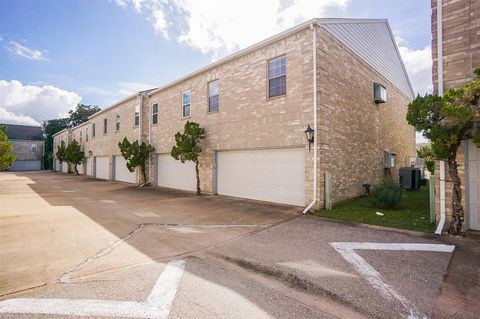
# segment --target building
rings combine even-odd
[[[398,168],[405,165],[410,157],[415,155],[415,136],[413,128],[405,121],[407,106],[414,95],[406,72],[387,21],[378,19],[313,19],[240,51],[162,87],[137,93],[91,116],[82,130],[90,133],[88,142],[83,140],[86,155],[87,174],[99,178],[129,182],[138,182],[139,176],[126,170],[117,143],[126,137],[130,140],[137,139],[151,144],[156,148],[147,168],[150,181],[157,186],[193,191],[195,187],[195,172],[192,164],[175,161],[169,154],[174,142],[175,132],[182,131],[187,119],[198,123],[207,130],[200,161],[201,188],[204,192],[286,204],[319,208],[326,202],[337,203],[363,194],[363,183],[375,184],[385,175],[398,176]],[[305,130],[309,125],[314,129],[314,138],[311,144],[305,137]],[[384,162],[385,153],[397,163],[391,168],[392,161]],[[63,133],[55,136],[55,141],[60,141]]]
[[[68,163],[59,161],[56,156],[56,153],[60,145],[66,145],[71,142],[71,130],[69,129],[63,129],[63,130],[57,133],[53,136],[53,153],[54,157],[53,164],[53,170],[66,173],[71,172]]]
[[[448,89],[462,86],[467,82],[473,79],[473,69],[480,66],[480,2],[476,0],[432,0],[432,40],[433,74],[434,91],[440,95]],[[457,157],[458,169],[462,182],[462,201],[465,212],[465,229],[480,230],[480,150],[470,141],[466,141],[459,150]],[[452,189],[452,184],[449,180],[448,173],[441,173],[440,163],[436,163],[436,191],[435,212],[437,224],[441,224],[438,230],[447,229],[452,217],[451,197]],[[440,201],[441,193],[445,193],[445,207]],[[445,192],[441,188],[441,177],[445,184]]]
[[[22,171],[41,170],[43,167],[44,143],[44,138],[42,128],[38,126],[17,125],[11,124],[0,124],[0,126],[6,127],[6,134],[8,135],[9,141],[13,143],[13,152],[16,157],[16,159],[9,171]]]

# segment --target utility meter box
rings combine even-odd
[[[392,152],[389,150],[384,150],[384,168],[386,169],[390,169],[395,167],[396,163],[396,154]]]

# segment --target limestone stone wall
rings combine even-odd
[[[13,152],[16,156],[16,160],[21,161],[35,161],[42,160],[43,154],[44,142],[37,140],[9,140],[13,145]],[[32,150],[32,145],[36,145],[36,150]]]

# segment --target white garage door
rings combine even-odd
[[[135,172],[130,172],[127,167],[125,158],[122,156],[114,156],[114,177],[116,181],[119,181],[131,183],[135,183]]]
[[[305,206],[305,152],[303,148],[292,148],[290,149],[250,150],[240,151],[232,151],[218,152],[217,157],[217,193],[223,195],[294,205]]]
[[[55,171],[60,172],[62,169],[62,164],[59,162],[61,161],[55,160]]]
[[[183,163],[174,159],[170,154],[157,154],[157,185],[159,186],[184,190],[195,191],[196,189],[196,185],[195,164],[190,161]]]
[[[91,163],[91,158],[86,158],[85,161],[85,175],[90,176],[91,176],[92,172],[91,174],[91,166],[90,161]]]
[[[476,230],[480,230],[480,151],[470,139],[468,142],[468,187],[469,217],[470,229]]]
[[[68,168],[69,166],[67,162],[62,162],[62,172],[67,173],[68,173]]]
[[[99,179],[109,179],[109,159],[108,155],[103,157],[95,157],[95,177]]]

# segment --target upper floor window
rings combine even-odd
[[[82,131],[80,131],[80,133],[79,142],[82,143]]]
[[[89,139],[88,131],[88,128],[86,128],[85,131],[85,137],[87,143]]]
[[[115,124],[115,126],[117,133],[120,129],[120,114],[117,113],[115,119],[116,119]]]
[[[103,134],[107,134],[107,123],[108,123],[106,118],[105,117],[104,121],[103,125],[104,123],[103,130]]]
[[[268,98],[279,96],[286,95],[286,57],[282,56],[268,61]]]
[[[37,152],[38,149],[37,144],[31,144],[31,151],[33,152]]]
[[[135,105],[134,121],[134,125],[135,127],[139,126],[140,118],[140,105],[138,104]]]
[[[191,93],[190,91],[186,91],[182,93],[182,117],[185,118],[190,117],[191,112]]]
[[[380,103],[385,103],[387,100],[387,94],[386,87],[379,83],[374,82],[373,85],[373,90],[374,100],[377,104]]]
[[[219,107],[219,80],[215,80],[208,83],[208,110],[209,112],[218,111]]]
[[[152,124],[157,124],[158,122],[158,105],[157,103],[152,105]]]
[[[92,123],[92,138],[95,137],[95,123]]]

